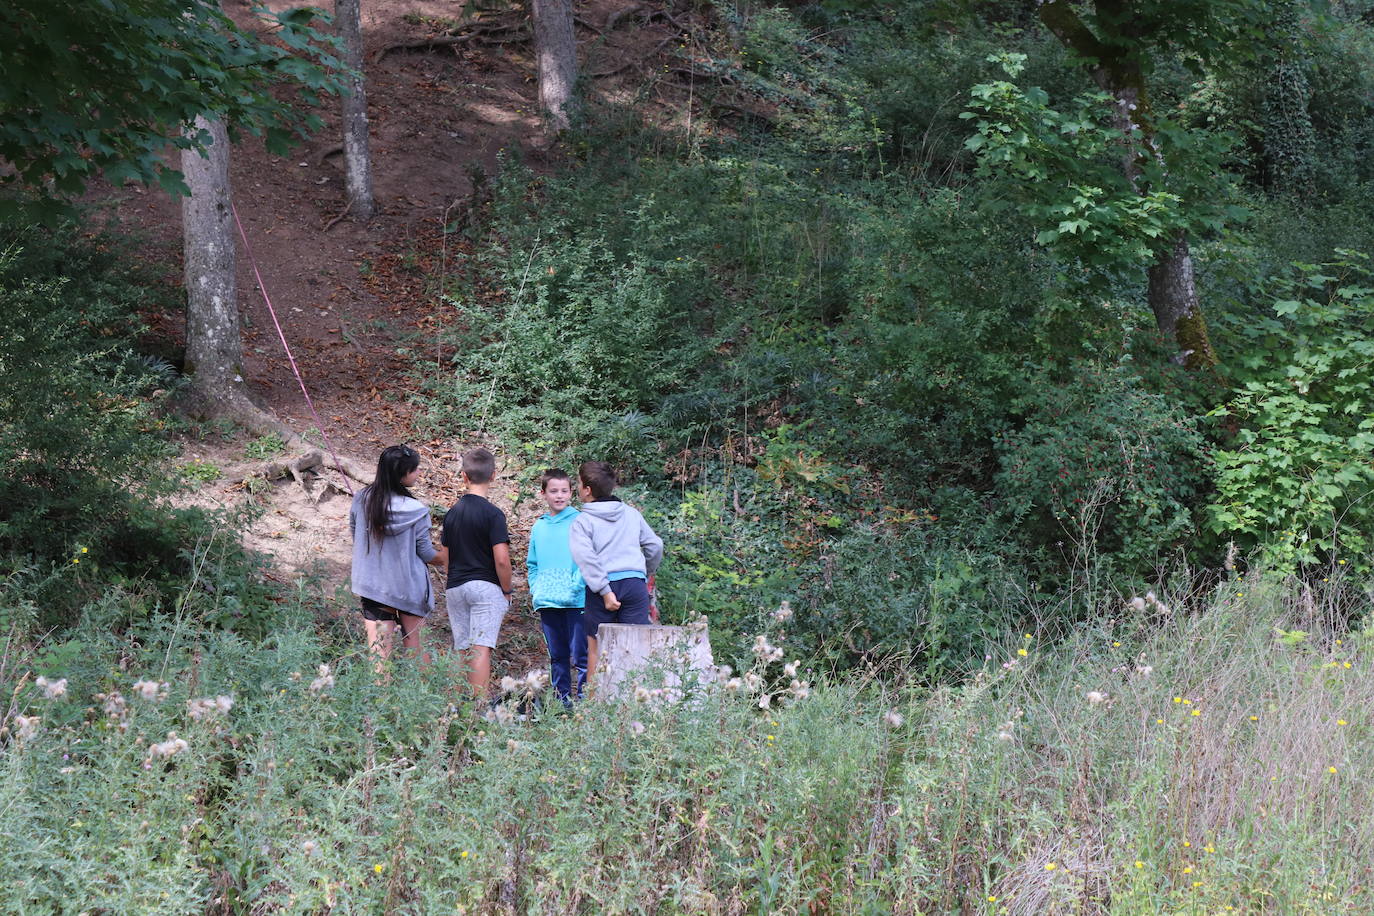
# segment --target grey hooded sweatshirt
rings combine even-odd
[[[603,596],[611,594],[609,575],[619,572],[640,572],[646,576],[654,573],[660,565],[663,555],[663,542],[653,531],[637,510],[617,500],[588,502],[581,506],[581,512],[572,524],[569,537],[571,553],[588,588]]]
[[[353,538],[352,593],[414,616],[427,616],[434,607],[434,599],[426,564],[437,552],[431,541],[431,519],[428,507],[418,500],[394,494],[390,497],[389,518],[385,537],[377,539],[368,532],[363,502],[366,488],[355,496],[350,511],[350,528]]]

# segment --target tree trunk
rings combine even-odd
[[[363,68],[364,59],[360,17],[360,0],[335,0],[336,17],[343,46],[344,61],[350,70],[348,91],[342,98],[343,138],[346,188],[348,211],[357,220],[365,222],[373,217],[375,210],[372,185],[368,123]]]
[[[1161,253],[1148,272],[1148,299],[1160,331],[1175,341],[1179,349],[1174,360],[1192,369],[1216,365],[1216,357],[1211,345],[1205,320],[1199,302],[1187,233],[1179,232],[1174,239],[1173,245]]]
[[[194,150],[182,151],[180,166],[190,194],[182,200],[183,225],[184,279],[187,297],[185,372],[191,383],[180,407],[190,414],[229,418],[255,435],[278,434],[292,450],[308,451],[315,446],[255,405],[248,396],[242,368],[243,357],[237,296],[235,224],[231,208],[228,170],[230,147],[224,122],[198,117],[192,130],[207,130],[213,140],[204,156]],[[367,468],[344,456],[329,466],[365,484],[372,480]]]
[[[538,88],[540,105],[555,133],[568,129],[575,107],[574,93],[577,76],[577,61],[572,0],[532,0],[533,33],[538,72]]]
[[[242,348],[236,294],[236,248],[231,210],[228,170],[230,151],[226,128],[222,121],[198,117],[192,129],[208,131],[213,141],[204,155],[192,149],[181,152],[181,169],[191,193],[182,200],[185,289],[187,294],[185,371],[197,400],[207,409],[216,404],[247,403],[242,372]]]
[[[1298,0],[1282,0],[1267,31],[1272,43],[1272,61],[1266,75],[1263,104],[1263,148],[1266,186],[1275,193],[1286,195],[1299,204],[1305,202],[1313,190],[1318,143],[1309,107],[1311,91],[1305,72],[1308,68]]]

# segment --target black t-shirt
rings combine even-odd
[[[462,496],[446,515],[442,526],[441,543],[449,548],[447,588],[452,588],[470,581],[485,581],[500,585],[495,566],[493,551],[495,545],[510,542],[505,515],[484,497],[469,493]]]

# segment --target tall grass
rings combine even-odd
[[[111,636],[94,613],[61,644],[6,643],[0,677],[6,697],[0,785],[0,911],[18,913],[971,913],[1365,913],[1374,851],[1371,656],[1366,637],[1341,623],[1368,599],[1332,588],[1315,594],[1296,582],[1235,579],[1192,614],[1152,601],[1044,646],[1036,634],[1010,634],[969,682],[935,691],[859,677],[814,687],[809,698],[763,708],[748,688],[674,706],[585,702],[572,714],[493,723],[455,698],[456,673],[444,658],[423,671],[401,666],[381,685],[337,623],[319,630],[302,607],[283,607],[281,628],[263,644],[176,624]],[[224,696],[228,704],[192,715],[188,701]]]

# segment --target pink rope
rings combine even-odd
[[[341,463],[331,441],[324,430],[324,426],[314,405],[267,291],[249,242],[231,198],[230,203],[232,213],[251,265],[260,291],[273,322],[286,355],[319,431],[343,479],[350,495],[354,492],[348,479],[348,475],[341,470]]]

